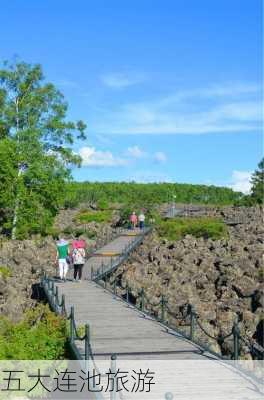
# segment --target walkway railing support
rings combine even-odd
[[[145,297],[144,288],[142,288],[141,292],[141,296],[140,307],[141,311],[145,312],[144,311],[145,307]]]
[[[61,314],[64,314],[62,315],[66,314],[65,300],[65,296],[66,295],[62,294],[61,307]]]
[[[117,398],[117,393],[116,380],[116,376],[115,376],[117,371],[116,362],[116,358],[117,358],[115,354],[112,354],[111,357],[111,371],[113,378],[113,389],[110,393],[110,400],[116,400]]]
[[[161,298],[161,322],[164,323],[165,319],[165,307],[166,301],[164,295],[162,295]]]
[[[191,305],[189,306],[190,318],[190,339],[192,340],[194,339],[195,331],[195,310],[193,306]]]
[[[73,342],[74,340],[74,335],[75,337],[74,332],[74,306],[71,306],[70,317],[70,341]]]
[[[232,330],[233,336],[233,348],[234,346],[233,352],[233,356],[234,360],[238,360],[239,358],[240,347],[239,344],[240,331],[239,329],[238,322],[236,321],[233,326]]]
[[[90,332],[89,325],[87,324],[85,324],[85,360],[89,361],[89,354],[90,338]]]

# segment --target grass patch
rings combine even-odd
[[[4,266],[0,266],[0,277],[7,278],[11,276],[11,272],[9,268],[10,267]]]
[[[95,222],[100,223],[104,223],[111,222],[112,218],[112,211],[110,210],[106,210],[102,211],[84,211],[78,214],[76,218],[78,221],[85,224],[86,223]]]
[[[198,238],[202,237],[206,239],[210,238],[215,239],[228,238],[228,231],[226,225],[221,220],[213,218],[202,218],[177,218],[169,220],[164,220],[160,221],[157,225],[157,230],[160,236],[169,240],[178,240],[182,238],[188,234]]]

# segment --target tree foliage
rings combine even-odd
[[[65,182],[70,178],[70,165],[80,165],[82,159],[73,152],[71,147],[75,139],[85,139],[85,125],[81,120],[74,123],[67,120],[67,105],[62,94],[57,90],[53,84],[45,82],[41,66],[28,64],[23,62],[16,62],[13,64],[5,63],[0,73],[0,218],[5,231],[10,233],[15,216],[17,220],[17,237],[21,238],[36,232],[44,232],[51,223],[53,217],[63,201],[65,192]]]
[[[130,210],[143,208],[150,211],[154,205],[171,202],[175,199],[173,197],[175,194],[177,203],[198,203],[205,204],[226,205],[233,204],[243,196],[242,193],[236,192],[229,188],[201,185],[169,183],[156,183],[142,184],[133,182],[129,183],[124,182],[118,183],[110,182],[104,183],[94,182],[96,183],[86,182],[81,183],[73,182],[67,186],[67,192],[65,202],[65,207],[74,207],[83,202],[99,203],[103,201],[115,203],[121,203],[127,206]]]

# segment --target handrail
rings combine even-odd
[[[67,313],[65,302],[65,296],[63,293],[60,301],[59,299],[58,286],[55,287],[54,280],[50,279],[45,273],[41,281],[41,285],[45,293],[51,307],[56,314],[63,316],[70,321],[70,332],[68,336],[69,344],[77,360],[83,360],[87,361],[92,360],[95,370],[100,373],[99,369],[95,363],[90,340],[90,328],[89,324],[85,324],[85,332],[83,336],[80,336],[76,324],[74,313],[74,306],[71,306],[70,313]],[[85,342],[85,350],[84,355],[81,354],[78,348],[75,343],[76,340]],[[111,357],[111,371],[116,368],[116,355],[112,354]],[[164,400],[173,400],[173,394],[169,392],[164,395]],[[103,400],[103,395],[99,392],[95,392],[96,399]],[[112,392],[112,398],[116,399],[117,392]],[[106,376],[105,374],[101,374],[101,376]]]
[[[205,327],[201,324],[199,316],[196,312],[194,306],[190,304],[188,306],[186,315],[182,317],[178,317],[172,312],[168,306],[168,300],[162,294],[158,303],[154,304],[147,297],[143,288],[139,292],[139,306],[135,305],[135,307],[145,314],[149,315],[173,331],[182,335],[197,345],[204,350],[209,352],[218,357],[224,359],[228,358],[210,349],[210,347],[199,341],[195,338],[197,331],[197,326],[205,335],[219,344],[222,344],[231,337],[233,338],[233,351],[231,357],[234,360],[238,360],[240,356],[241,346],[242,342],[248,347],[252,355],[261,360],[264,360],[264,348],[256,343],[253,343],[252,340],[243,338],[241,335],[238,322],[234,321],[231,331],[225,335],[221,334],[214,336],[209,333]],[[186,316],[189,321],[185,326],[189,328],[189,333],[185,333],[168,324],[166,314],[167,313],[177,319],[186,320]],[[131,303],[129,298],[132,290],[127,283],[124,294],[117,294],[117,278],[112,282],[113,290],[110,285],[110,291],[116,296],[123,299],[123,300],[131,305]],[[104,274],[105,281],[102,284],[102,276],[100,275],[95,277],[94,281],[106,289],[107,287],[107,278],[109,274]],[[147,305],[160,309],[150,311],[146,309]],[[158,316],[154,316],[156,312]]]
[[[90,340],[90,328],[89,324],[85,324],[85,332],[83,336],[79,336],[74,315],[74,306],[71,306],[70,312],[68,315],[65,303],[65,296],[63,293],[59,301],[58,287],[55,288],[54,280],[48,277],[45,273],[41,281],[41,285],[44,291],[50,305],[52,309],[55,313],[64,317],[70,321],[70,332],[67,337],[70,348],[76,359],[80,361],[85,361],[86,364],[91,360],[95,369],[100,372],[95,364],[92,350]],[[84,341],[84,347],[85,349],[84,354],[81,354],[75,342],[76,340],[80,341]],[[103,400],[103,395],[99,392],[95,392],[95,397],[99,400]]]
[[[128,258],[130,253],[143,241],[144,237],[152,231],[152,227],[148,226],[140,230],[138,234],[133,237],[136,238],[130,242],[123,250],[121,254],[116,257],[114,260],[111,256],[110,262],[106,265],[102,262],[101,266],[95,270],[91,267],[91,279],[94,280],[100,280],[104,278],[104,277],[112,272],[119,266]],[[121,232],[117,237],[123,236]]]
[[[85,341],[85,349],[89,348],[90,337],[89,328],[89,324],[85,324],[85,334],[82,336],[79,335],[74,316],[74,308],[75,307],[71,306],[70,313],[68,314],[66,309],[65,302],[65,296],[66,295],[62,294],[60,302],[58,292],[58,287],[54,285],[54,280],[52,280],[44,273],[41,283],[43,289],[49,302],[51,307],[56,314],[63,316],[70,321],[70,332],[68,338],[70,346],[75,354],[79,360],[89,360],[90,352],[86,353],[85,351],[84,359],[80,353],[75,344],[75,340],[81,341]]]

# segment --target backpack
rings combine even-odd
[[[85,260],[84,255],[84,249],[74,249],[72,254],[73,260],[73,264],[84,264]]]

